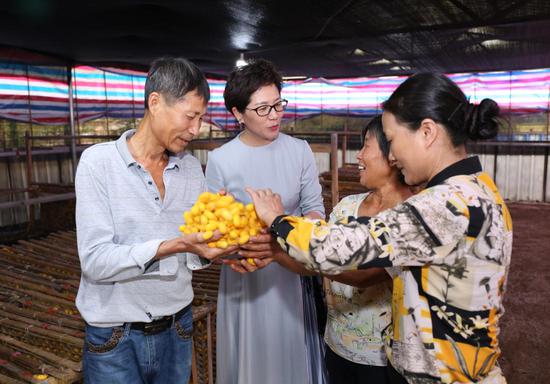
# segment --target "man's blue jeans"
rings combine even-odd
[[[86,384],[132,384],[167,383],[188,384],[191,365],[192,343],[192,333],[193,329],[191,307],[190,305],[183,315],[177,322],[173,322],[172,327],[153,335],[144,335],[143,331],[131,329],[129,323],[119,327],[102,328],[86,325],[86,332],[83,359],[84,380]]]

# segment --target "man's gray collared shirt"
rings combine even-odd
[[[135,131],[126,131],[117,141],[94,145],[82,153],[75,179],[77,240],[82,273],[76,304],[83,318],[91,325],[104,327],[118,325],[127,322],[145,322],[157,317],[172,314],[189,304],[193,297],[190,268],[199,267],[198,256],[184,253],[170,256],[150,265],[161,242],[179,236],[178,228],[183,222],[182,212],[190,209],[201,192],[205,190],[205,182],[200,163],[189,153],[171,155],[163,175],[166,196],[162,199],[150,173],[134,160],[128,149],[127,140]]]

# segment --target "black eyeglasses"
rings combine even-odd
[[[272,109],[273,109],[277,112],[283,112],[288,104],[288,100],[283,99],[272,105],[263,105],[256,108],[246,108],[246,109],[255,111],[258,116],[263,117],[269,115]]]

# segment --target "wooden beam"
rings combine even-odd
[[[30,206],[35,204],[46,203],[50,202],[63,201],[75,199],[75,193],[63,193],[61,194],[54,194],[40,197],[32,198],[10,202],[0,203],[0,210],[24,206]]]
[[[481,17],[474,12],[468,7],[459,0],[450,0],[450,2],[463,12],[465,14],[470,17],[473,21],[482,22],[482,21]]]
[[[339,192],[338,187],[339,189],[338,178],[338,136],[336,133],[332,133],[331,136],[331,179],[332,183],[331,187],[332,203],[333,208],[338,203],[339,199]]]
[[[14,346],[31,354],[38,356],[46,361],[56,365],[68,368],[78,372],[82,371],[82,367],[81,363],[77,363],[71,360],[66,359],[58,356],[52,353],[48,352],[36,347],[25,343],[18,340],[14,338],[0,333],[0,341],[9,345]]]

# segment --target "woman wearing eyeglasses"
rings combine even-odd
[[[271,239],[269,235],[255,237],[239,253],[255,259],[255,267],[243,259],[222,267],[218,298],[217,331],[217,382],[227,384],[284,384],[324,383],[324,378],[320,348],[322,341],[318,335],[311,291],[298,275],[271,261]],[[308,216],[312,218],[324,218],[324,210],[317,170],[312,152],[307,142],[280,133],[280,126],[287,101],[281,98],[281,76],[269,61],[257,60],[244,67],[236,69],[230,74],[224,93],[225,105],[238,121],[243,130],[237,137],[209,154],[206,175],[209,191],[224,189],[245,204],[251,201],[245,191],[245,187],[270,188],[282,196],[285,211],[290,214]]]

